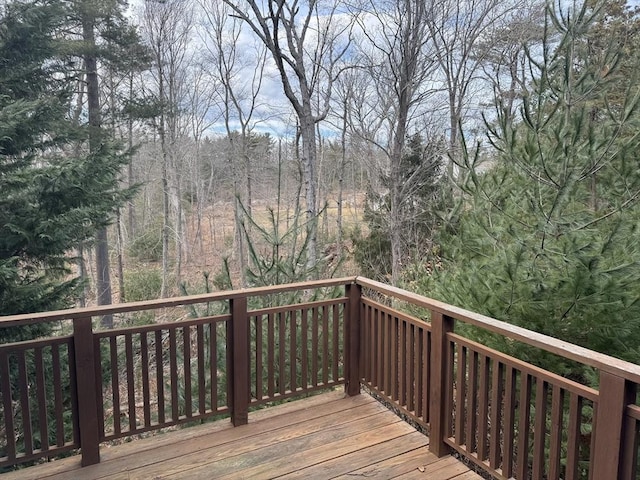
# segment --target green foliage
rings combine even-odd
[[[154,222],[149,226],[135,238],[134,238],[129,247],[129,255],[143,262],[156,262],[160,260],[162,256],[162,222]]]
[[[128,301],[132,302],[156,299],[159,298],[161,288],[162,280],[161,272],[157,269],[151,268],[143,268],[138,270],[126,272],[124,277],[125,297]]]
[[[590,55],[586,48],[594,25],[601,25],[602,9],[547,11],[548,36],[545,40],[542,57],[531,54],[529,61],[536,75],[522,105],[520,121],[515,124],[498,110],[497,122],[490,126],[490,142],[498,155],[495,166],[483,175],[475,172],[477,156],[468,159],[468,175],[462,187],[465,195],[457,229],[441,236],[445,268],[423,281],[423,288],[446,301],[586,347],[636,362],[640,361],[640,248],[638,244],[640,212],[636,200],[640,193],[638,91],[636,77],[628,77],[623,86],[621,77],[615,75],[620,64],[616,56],[615,41],[598,55]],[[574,365],[500,338],[481,336],[481,341],[534,363],[588,383],[591,373]]]
[[[71,122],[67,114],[71,108],[71,76],[75,74],[74,61],[69,59],[67,48],[58,35],[69,19],[63,4],[35,1],[10,3],[3,8],[0,34],[0,168],[0,315],[63,308],[73,303],[80,285],[70,274],[68,252],[81,242],[89,242],[97,230],[108,224],[115,208],[124,202],[130,193],[119,191],[118,176],[121,167],[128,159],[106,136],[99,148],[90,155],[80,149],[69,149],[70,144],[88,139],[88,130]],[[14,333],[3,331],[5,339],[12,337]]]
[[[151,300],[159,298],[162,284],[162,278],[161,271],[154,268],[145,267],[137,270],[125,272],[124,279],[124,297],[127,302],[133,302]],[[152,310],[150,311],[141,311],[130,314],[123,323],[123,326],[131,326],[151,324],[155,322],[156,311]]]
[[[76,107],[75,89],[82,72],[81,58],[87,46],[78,39],[80,9],[87,6],[87,2],[57,2],[45,0],[3,2],[0,8],[0,316],[66,308],[74,304],[82,286],[71,270],[71,251],[80,244],[90,244],[96,232],[108,225],[116,208],[130,198],[133,192],[119,190],[120,168],[128,162],[128,155],[106,130],[99,131],[100,142],[88,149],[89,127],[74,120],[70,114]],[[31,326],[0,329],[0,343],[27,340],[57,333],[50,322]],[[67,416],[72,404],[72,383],[69,378],[68,356],[62,351],[59,359],[64,387],[61,400]],[[28,382],[27,395],[35,395],[39,388],[35,384],[36,355],[27,351],[25,361]],[[51,353],[47,346],[42,359],[45,375],[45,395],[49,398],[53,379]],[[15,357],[8,363],[13,400],[20,397]],[[0,414],[24,419],[23,404],[9,402],[15,410],[9,413],[0,408]],[[118,10],[119,2],[100,2],[101,8],[111,8],[113,12]],[[56,444],[54,421],[49,424],[50,445]],[[18,439],[18,450],[22,449],[20,430],[24,430],[19,422],[15,422]],[[54,405],[49,401],[46,414],[49,419],[55,418]],[[33,401],[29,401],[32,419],[40,418]],[[72,428],[71,418],[65,418],[65,430]],[[36,438],[34,448],[38,449],[41,438]]]
[[[439,222],[437,212],[442,210],[445,198],[441,171],[442,165],[440,154],[443,149],[440,140],[427,140],[419,134],[415,134],[407,139],[406,150],[401,162],[400,169],[402,189],[401,202],[397,210],[401,218],[404,259],[403,263],[408,266],[413,260],[428,257],[433,249],[433,237]],[[388,280],[391,274],[391,234],[389,218],[391,211],[391,199],[388,192],[379,193],[370,188],[368,192],[364,213],[364,220],[369,228],[366,235],[357,229],[351,237],[355,247],[354,257],[360,268],[363,275],[383,281]],[[389,189],[390,179],[388,175],[383,175],[381,180],[384,188]]]

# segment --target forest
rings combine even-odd
[[[3,2],[0,14],[0,315],[141,300],[222,289],[276,284],[346,274],[367,276],[636,363],[640,362],[640,210],[639,13],[624,1],[458,0],[305,0],[149,0],[127,3],[120,0],[16,0]],[[51,333],[41,326],[1,331],[3,343]],[[489,337],[482,342],[541,365],[540,356]],[[556,371],[583,378],[587,373],[549,359]],[[100,327],[113,327],[107,316]]]

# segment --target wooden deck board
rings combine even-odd
[[[43,479],[50,480],[75,479],[79,480],[192,479],[351,478],[362,475],[368,478],[427,478],[431,480],[467,480],[479,477],[469,472],[468,468],[451,457],[437,458],[428,452],[428,439],[368,395],[345,398],[341,392],[333,392],[250,413],[249,425],[233,428],[227,420],[175,431],[111,447],[102,447],[100,464],[81,468],[79,456],[69,458],[3,475],[3,480]]]

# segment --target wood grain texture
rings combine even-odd
[[[4,475],[3,480],[35,479],[52,480],[68,479],[89,480],[207,478],[226,479],[307,478],[349,478],[367,471],[367,478],[423,478],[433,480],[449,480],[469,472],[468,468],[451,457],[437,458],[428,451],[428,439],[368,395],[344,396],[343,392],[336,391],[249,413],[249,424],[234,428],[225,420],[173,432],[104,449],[102,463],[80,469],[78,456]],[[468,479],[481,478],[473,474]]]

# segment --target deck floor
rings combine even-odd
[[[250,413],[248,425],[233,428],[227,420],[161,434],[111,447],[101,447],[101,464],[81,468],[79,455],[3,475],[3,480],[31,479],[64,480],[103,479],[108,480],[229,479],[267,479],[272,478],[337,479],[393,479],[468,480],[482,478],[452,457],[437,458],[427,451],[428,439],[368,395],[346,397],[337,391]]]

